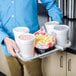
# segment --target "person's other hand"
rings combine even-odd
[[[4,41],[7,47],[8,53],[13,54],[11,55],[16,56],[16,52],[19,52],[19,50],[14,40],[11,39],[7,37],[4,39]]]

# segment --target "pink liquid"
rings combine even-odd
[[[33,36],[29,35],[21,35],[18,37],[22,40],[30,40],[34,38]]]

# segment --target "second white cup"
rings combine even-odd
[[[57,45],[64,47],[67,43],[68,41],[68,37],[69,27],[66,25],[59,25],[61,26],[56,26],[54,27],[54,31],[56,34],[57,41]]]
[[[27,27],[17,27],[13,29],[13,31],[16,43],[17,43],[17,46],[19,44],[18,41],[19,43],[18,36],[21,34],[29,33],[29,28]]]

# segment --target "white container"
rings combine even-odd
[[[18,44],[19,42],[18,46],[22,55],[24,58],[28,58],[33,57],[35,53],[34,50],[34,41],[35,37],[34,34],[26,33],[27,34],[19,35],[18,37],[18,41],[19,39]],[[20,39],[20,36],[25,36],[26,39],[26,36],[33,37],[30,39],[27,38],[27,40],[23,39],[24,40]]]
[[[29,28],[25,27],[17,27],[13,29],[13,31],[15,38],[16,43],[19,44],[18,41],[18,37],[20,34],[24,34],[29,32]]]
[[[54,26],[59,25],[59,22],[55,21],[48,21],[50,22],[46,22],[45,25],[46,29],[48,34],[51,34],[53,32]]]
[[[69,32],[68,34],[69,30],[69,27],[66,25],[59,25],[61,26],[56,26],[54,27],[54,31],[56,34],[57,41],[57,45],[64,47],[68,42],[68,36]]]

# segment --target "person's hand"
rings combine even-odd
[[[5,43],[7,47],[8,53],[13,54],[11,55],[16,56],[16,52],[19,52],[19,50],[15,42],[13,42],[15,41],[7,37],[4,39],[4,43]]]

